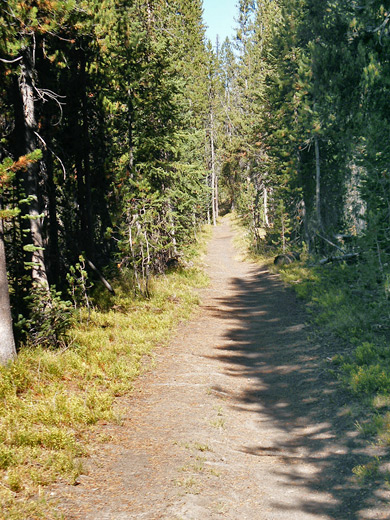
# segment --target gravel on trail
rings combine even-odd
[[[205,261],[211,284],[201,295],[202,304],[190,321],[181,324],[169,347],[157,349],[155,367],[138,378],[133,395],[121,399],[121,407],[126,409],[123,425],[101,425],[102,433],[109,439],[87,463],[88,472],[79,478],[76,486],[56,485],[51,493],[66,520],[219,520],[355,520],[390,519],[389,492],[380,486],[359,484],[351,469],[372,457],[370,450],[346,415],[344,403],[340,401],[338,384],[329,376],[326,367],[329,348],[308,339],[305,310],[292,291],[284,287],[277,275],[270,274],[264,267],[239,259],[232,243],[233,233],[228,219],[224,219],[215,229]]]

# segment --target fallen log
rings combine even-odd
[[[328,263],[337,262],[342,262],[344,261],[348,263],[355,263],[359,257],[359,253],[347,253],[347,254],[336,256],[331,256],[323,259],[319,261],[319,265],[324,265]]]

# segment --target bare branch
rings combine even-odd
[[[60,110],[60,116],[58,120],[54,125],[55,126],[56,126],[61,123],[63,114],[63,111],[62,106],[66,104],[64,103],[59,100],[61,98],[66,100],[66,96],[62,96],[48,89],[38,89],[38,88],[34,86],[34,89],[40,99],[44,102],[48,100],[52,100],[56,102]]]
[[[23,58],[24,57],[20,56],[19,57],[12,60],[8,60],[6,59],[0,58],[0,61],[6,63],[11,63],[9,64],[17,62],[23,59]]]
[[[63,96],[56,93],[48,89],[39,89],[36,87],[34,87],[36,92],[37,92],[39,97],[43,100],[45,100],[46,96],[47,98],[52,99],[60,103],[60,102],[58,100],[59,98],[66,99],[66,96]],[[61,103],[61,104],[65,104],[63,103]]]
[[[34,132],[34,133],[43,144],[47,150],[49,150],[56,158],[60,164],[64,174],[64,180],[66,179],[67,173],[64,165],[62,161],[55,153],[47,144],[41,136],[35,131]]]
[[[385,27],[388,23],[390,19],[390,14],[388,14],[385,18],[383,22],[377,27],[373,29],[367,29],[369,33],[370,32],[374,33],[377,32],[382,32]]]
[[[47,30],[46,29],[46,33],[49,34],[54,37],[62,41],[68,42],[70,43],[74,43],[74,39],[70,39],[59,36],[59,35]]]
[[[102,274],[91,261],[87,258],[86,260],[91,269],[96,272],[96,273],[105,287],[106,287],[108,291],[114,295],[115,295],[115,291],[114,290],[110,284],[104,277]]]
[[[317,232],[316,235],[326,242],[336,248],[343,253],[345,253],[345,251],[337,245],[332,242]]]

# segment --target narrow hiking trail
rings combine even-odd
[[[181,325],[169,348],[159,349],[156,354],[156,367],[137,380],[135,392],[120,403],[126,410],[123,424],[101,426],[107,440],[88,462],[88,474],[81,476],[77,486],[56,485],[51,494],[66,520],[125,520],[129,519],[166,520],[255,520],[390,519],[389,493],[374,486],[361,489],[352,477],[352,467],[371,455],[345,416],[337,397],[337,385],[326,375],[325,360],[329,354],[324,346],[308,342],[304,311],[290,290],[285,289],[278,278],[257,265],[239,260],[232,244],[232,231],[228,220],[215,229],[205,262],[211,279],[210,287],[202,293],[202,305],[191,321]]]

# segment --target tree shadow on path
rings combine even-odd
[[[285,464],[276,464],[274,469],[288,486],[304,488],[302,503],[295,505],[294,515],[299,511],[333,519],[390,518],[390,511],[380,504],[384,491],[379,483],[359,484],[352,471],[357,465],[375,461],[375,453],[367,445],[367,441],[359,436],[345,405],[348,398],[328,372],[326,358],[336,353],[337,345],[331,347],[309,342],[304,309],[296,300],[295,294],[283,286],[278,277],[254,266],[246,277],[231,279],[231,297],[214,298],[216,315],[221,319],[235,320],[226,333],[224,343],[218,347],[213,357],[223,363],[225,374],[233,377],[250,379],[250,383],[244,393],[231,396],[234,409],[243,411],[259,411],[259,427],[271,433],[266,440],[259,434],[259,442],[239,447],[246,453],[258,457],[275,456]],[[281,501],[272,505],[274,509],[285,508],[286,504]],[[312,470],[301,472],[302,464]],[[331,499],[325,500],[317,498],[325,494]]]

